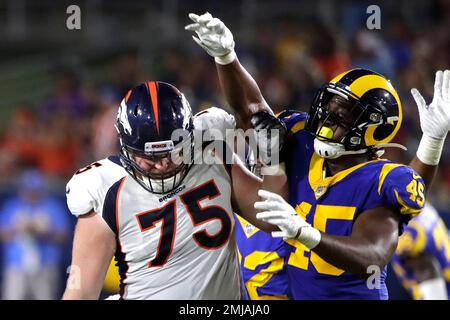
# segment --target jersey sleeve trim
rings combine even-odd
[[[297,133],[299,131],[304,129],[306,124],[306,121],[300,121],[298,122],[291,128],[290,132],[293,134]]]
[[[109,156],[107,159],[112,162],[121,167],[123,167],[122,162],[121,164],[120,157],[117,155],[112,155],[114,156]]]
[[[119,234],[118,207],[119,201],[119,195],[122,187],[127,177],[124,177],[118,181],[111,186],[106,195],[103,207],[102,214],[103,218],[114,233],[117,237]]]
[[[388,163],[384,165],[383,166],[379,176],[378,193],[379,194],[381,194],[381,191],[385,180],[388,174],[394,169],[400,166],[403,166],[400,164],[392,163]]]
[[[308,116],[308,114],[304,112],[300,112],[292,110],[286,110],[277,114],[276,117],[283,121],[285,124],[290,133],[290,134],[294,134],[304,129],[305,127]]]
[[[403,201],[399,195],[397,190],[394,190],[397,201],[401,206],[400,212],[403,214],[410,214],[414,216],[418,215],[422,210],[422,208],[414,208],[410,206]]]

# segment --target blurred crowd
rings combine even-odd
[[[240,59],[256,79],[266,99],[275,112],[288,108],[307,111],[316,91],[323,83],[344,70],[355,67],[362,67],[374,70],[388,77],[399,92],[403,105],[403,124],[395,141],[409,147],[407,152],[395,149],[388,150],[385,157],[407,164],[414,156],[421,134],[417,108],[410,94],[410,88],[418,88],[430,103],[433,93],[434,74],[437,69],[450,69],[450,1],[442,1],[422,14],[421,22],[412,26],[410,20],[397,17],[382,20],[382,30],[368,30],[365,25],[365,12],[356,15],[351,4],[341,10],[342,20],[335,25],[316,19],[301,20],[289,15],[275,21],[261,21],[250,39],[241,35],[236,21],[225,21],[236,37],[236,50]],[[183,91],[195,112],[213,105],[228,108],[221,93],[213,60],[191,42],[187,36],[169,47],[162,47],[153,55],[153,63],[147,63],[145,55],[138,44],[120,50],[103,65],[101,82],[89,79],[89,66],[53,65],[49,69],[52,79],[51,92],[44,100],[14,106],[10,117],[0,131],[0,179],[2,186],[16,186],[17,177],[30,168],[44,177],[60,200],[64,200],[64,185],[78,168],[117,152],[118,142],[114,125],[118,104],[128,90],[142,81],[155,80],[170,82]],[[450,214],[450,149],[447,142],[430,198],[441,214]],[[61,231],[61,236],[46,240],[60,245],[70,232],[66,222],[52,213],[48,219],[55,221],[54,228]],[[62,206],[44,209],[49,212],[60,211],[69,217],[67,209]],[[39,232],[31,232],[32,237],[43,239]],[[8,241],[6,236],[2,236],[1,241]],[[4,257],[3,263],[9,259]]]

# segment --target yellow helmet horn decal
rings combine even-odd
[[[369,75],[363,76],[357,79],[349,86],[352,93],[359,97],[363,96],[367,92],[372,89],[377,88],[383,89],[390,93],[395,99],[397,103],[398,107],[398,118],[391,117],[390,121],[388,123],[395,126],[393,130],[390,135],[381,140],[375,140],[374,133],[377,127],[376,125],[368,127],[365,133],[364,139],[367,146],[387,143],[391,141],[394,137],[400,128],[402,120],[402,108],[401,104],[400,99],[396,91],[389,81],[382,77],[374,74],[375,75]]]

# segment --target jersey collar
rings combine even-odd
[[[362,163],[341,171],[334,175],[329,177],[323,178],[323,173],[324,163],[325,159],[321,157],[314,152],[311,158],[308,178],[310,186],[314,193],[316,200],[317,200],[327,192],[328,188],[337,183],[352,173],[360,168],[365,166],[371,163],[382,161],[388,161],[384,159],[378,159],[369,161]]]

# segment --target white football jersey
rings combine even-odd
[[[110,188],[106,197],[103,213],[103,218],[116,233],[118,240],[117,258],[121,280],[121,294],[123,299],[240,299],[242,290],[234,233],[235,224],[231,204],[231,179],[224,165],[194,164],[181,185],[169,193],[161,195],[150,193],[128,175],[117,182]]]
[[[100,214],[116,235],[117,241],[116,259],[118,263],[121,280],[121,298],[126,299],[239,299],[245,295],[240,275],[234,233],[235,223],[231,205],[231,179],[224,164],[194,164],[180,186],[171,192],[164,194],[153,194],[146,190],[131,177],[121,165],[118,156],[101,160],[79,170],[67,184],[67,201],[70,211],[76,216],[85,214],[93,210]],[[196,118],[198,124],[224,115],[208,112]],[[213,127],[221,129],[226,127],[215,122]],[[199,129],[204,130],[210,125],[201,125]]]
[[[68,207],[73,215],[78,216],[88,213],[92,210],[98,213],[102,212],[104,199],[109,188],[114,183],[126,175],[127,173],[121,164],[118,156],[110,156],[110,157],[97,161],[77,171],[67,185],[66,188],[67,201]],[[215,107],[211,107],[201,112],[194,116],[194,123],[197,130],[207,130],[212,128],[222,131],[224,137],[226,129],[231,129],[235,128],[235,120],[233,116],[222,109]]]
[[[68,207],[73,215],[78,216],[88,213],[93,210],[97,213],[101,213],[103,209],[103,205],[106,194],[109,188],[117,181],[128,174],[121,164],[118,156],[111,156],[95,162],[77,171],[66,186],[66,195]]]

